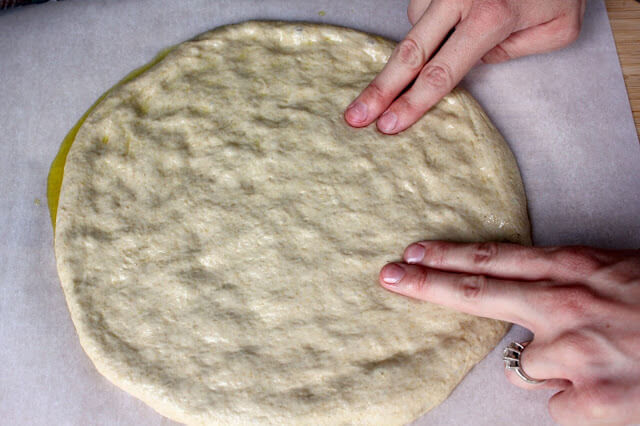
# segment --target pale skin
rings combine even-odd
[[[582,247],[539,248],[502,243],[469,244],[426,241],[410,245],[405,251],[402,262],[385,265],[380,272],[380,282],[383,287],[398,294],[447,306],[470,314],[502,320],[522,325],[534,333],[534,338],[522,353],[522,367],[530,377],[549,380],[541,385],[528,385],[511,371],[506,371],[508,379],[515,385],[527,389],[552,388],[561,390],[548,401],[549,412],[560,425],[622,425],[640,422],[640,250],[613,251]]]
[[[377,128],[385,134],[395,134],[408,128],[457,85],[473,66],[479,62],[496,63],[523,56],[550,51],[564,47],[573,42],[579,35],[586,0],[411,0],[408,10],[408,16],[413,27],[395,49],[388,63],[369,85],[348,107],[344,115],[347,122],[354,127],[365,127],[377,120]],[[455,29],[446,42],[437,50],[451,29]]]
[[[640,423],[640,250],[615,251],[583,247],[540,248],[501,243],[468,244],[433,241],[424,241],[408,245],[401,262],[385,265],[380,272],[380,284],[388,290],[406,296],[447,306],[467,313],[516,323],[533,331],[534,337],[522,353],[522,367],[530,377],[547,380],[539,385],[527,384],[511,371],[505,370],[507,377],[514,385],[527,389],[553,388],[559,391],[548,401],[549,412],[556,422],[565,425],[620,425]],[[412,0],[407,11],[413,27],[395,50],[385,67],[345,111],[345,120],[354,127],[365,127],[377,120],[376,126],[382,133],[393,134],[406,130],[452,89],[477,62],[495,63],[565,47],[578,37],[586,0]],[[450,37],[442,43],[452,29]]]

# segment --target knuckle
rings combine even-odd
[[[443,91],[453,87],[453,74],[448,66],[444,64],[430,64],[425,66],[421,72],[419,77],[423,83],[432,88]]]
[[[595,253],[592,249],[586,247],[576,246],[571,246],[557,249],[551,253],[551,262],[563,271],[558,272],[568,271],[573,274],[577,274],[581,276],[590,276],[605,266],[602,261]]]
[[[373,102],[380,105],[384,104],[384,101],[390,96],[387,92],[380,84],[375,78],[373,81],[371,81],[365,90],[365,96],[369,103]]]
[[[611,266],[606,272],[605,276],[611,281],[619,283],[623,285],[622,288],[631,290],[623,292],[633,298],[634,290],[636,295],[640,296],[640,251],[638,256],[620,259],[612,259],[610,262]]]
[[[582,24],[583,16],[583,12],[580,1],[568,6],[568,10],[557,20],[557,24],[554,29],[554,35],[556,38],[558,43],[563,46],[566,46],[574,42],[579,36]]]
[[[435,267],[442,266],[446,264],[447,244],[443,242],[437,241],[432,241],[421,244],[425,250],[424,256],[424,260],[430,265]]]
[[[420,107],[411,100],[407,94],[401,96],[394,102],[396,113],[399,115],[407,115],[411,116],[416,115],[420,115],[421,111]]]
[[[482,2],[474,3],[475,8],[472,12],[472,16],[474,21],[478,26],[486,31],[490,31],[499,28],[507,27],[515,23],[515,14],[507,0],[486,0]]]
[[[487,280],[485,276],[481,275],[470,275],[459,279],[458,289],[458,293],[462,300],[466,302],[477,301],[483,298],[487,287]]]
[[[570,285],[572,286],[550,287],[540,291],[540,297],[538,301],[543,312],[553,313],[554,317],[572,324],[579,323],[589,319],[595,306],[599,301],[590,289],[585,286],[579,285]]]
[[[486,62],[493,63],[499,63],[507,61],[513,58],[509,52],[504,45],[497,45],[486,54],[483,58]]]
[[[570,330],[561,334],[556,340],[557,347],[554,357],[572,376],[572,377],[581,381],[587,380],[602,372],[604,363],[607,363],[610,359],[610,355],[590,329],[582,330]]]
[[[424,51],[414,39],[410,38],[407,38],[401,41],[396,50],[396,56],[400,63],[408,67],[413,70],[417,70],[423,65],[425,58]]]
[[[473,250],[472,260],[475,266],[485,266],[493,262],[499,251],[499,245],[494,242],[486,242],[482,243],[478,243],[474,245]]]
[[[562,334],[558,340],[559,347],[561,348],[561,356],[566,362],[576,363],[584,357],[588,353],[590,348],[593,344],[593,340],[588,336],[582,332],[576,330],[572,330]]]
[[[558,36],[560,43],[564,46],[570,45],[578,39],[580,32],[580,25],[577,23],[573,23],[566,26],[559,32]]]
[[[415,295],[427,295],[428,293],[429,287],[428,283],[430,278],[430,272],[425,268],[419,268],[412,281],[412,289]]]

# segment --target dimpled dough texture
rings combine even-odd
[[[67,157],[55,232],[57,266],[68,305],[83,348],[102,374],[167,417],[190,424],[404,424],[442,402],[466,373],[494,347],[508,328],[505,323],[470,316],[387,292],[376,283],[379,269],[386,262],[399,259],[406,244],[423,239],[470,241],[505,240],[529,244],[529,229],[524,192],[513,154],[475,101],[465,92],[456,89],[407,132],[389,138],[373,128],[353,129],[343,122],[342,111],[381,69],[395,46],[391,41],[344,28],[297,23],[251,22],[219,28],[182,44],[144,74],[113,89],[84,122]]]

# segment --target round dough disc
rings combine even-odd
[[[250,22],[216,29],[174,48],[164,59],[139,76],[112,89],[81,125],[65,165],[55,235],[57,266],[68,305],[83,348],[103,376],[168,417],[189,424],[404,424],[442,402],[466,373],[494,347],[507,329],[506,323],[471,316],[390,293],[377,284],[379,268],[387,262],[400,259],[405,245],[422,239],[529,242],[529,227],[522,183],[511,151],[476,102],[465,91],[455,90],[410,129],[397,136],[384,136],[371,127],[352,129],[343,120],[342,111],[381,69],[395,48],[391,41],[345,28],[298,23]]]

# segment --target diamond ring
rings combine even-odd
[[[521,363],[521,355],[525,348],[523,345],[517,342],[511,342],[503,351],[503,360],[505,364],[505,369],[514,370],[517,375],[525,382],[531,384],[541,384],[547,380],[541,380],[535,379],[527,375],[522,368]]]

